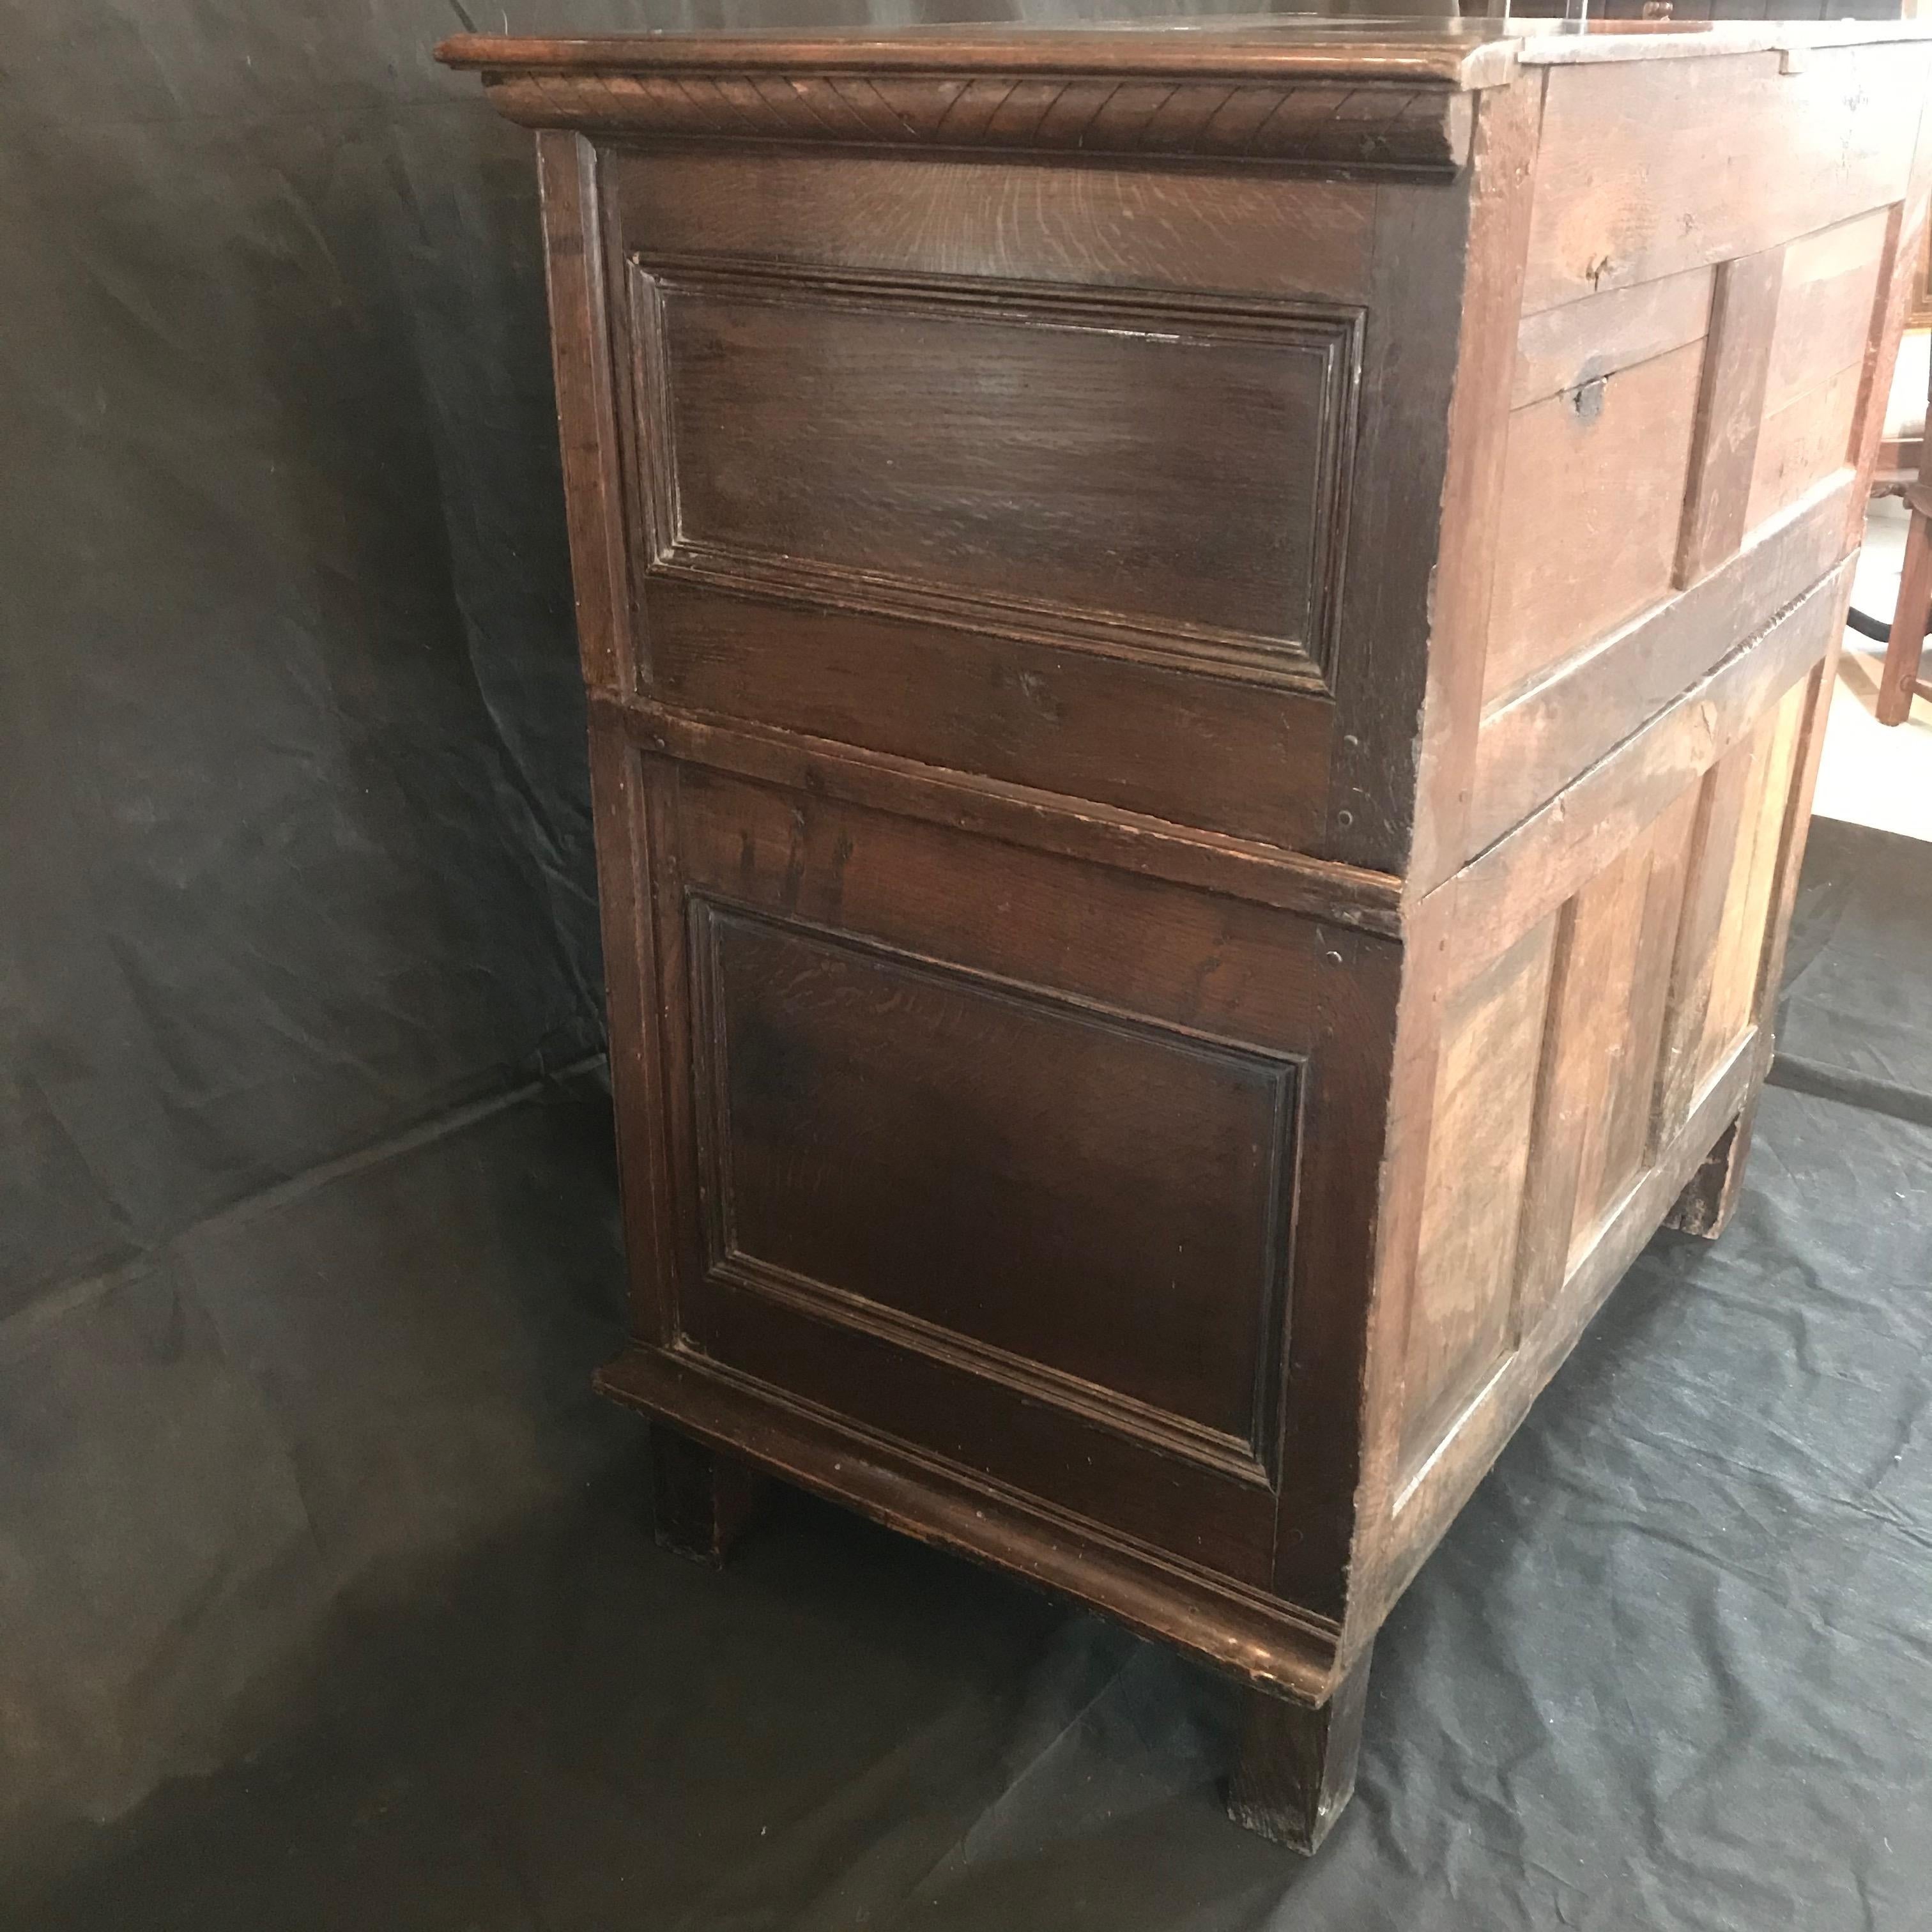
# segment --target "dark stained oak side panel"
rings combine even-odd
[[[670,1192],[671,1330],[704,1359],[1183,1559],[1333,1616],[1332,1575],[1352,1528],[1348,1478],[1328,1468],[1360,1334],[1355,1294],[1371,1231],[1380,1086],[1373,1075],[1395,992],[1395,943],[1246,902],[652,756],[643,759],[656,893],[652,909]],[[1303,1600],[1281,1582],[1274,1534],[1284,1509],[1312,1576]]]
[[[1400,746],[1406,693],[1414,691],[1420,712],[1415,742],[1414,800],[1405,856],[1382,862],[1402,869],[1419,892],[1441,882],[1465,856],[1476,731],[1484,706],[1484,664],[1502,539],[1500,514],[1507,486],[1510,409],[1544,87],[1540,75],[1480,100],[1472,143],[1462,288],[1439,272],[1432,278],[1436,307],[1417,314],[1413,325],[1429,340],[1456,341],[1435,556],[1424,579],[1426,636],[1418,690],[1414,668],[1392,682],[1388,729],[1356,759],[1359,788],[1372,795],[1363,767],[1384,775],[1408,756]],[[1427,523],[1413,503],[1378,532],[1389,545],[1417,544]],[[1401,226],[1389,224],[1390,252],[1415,256]],[[1435,421],[1425,382],[1416,399],[1433,440]],[[1431,479],[1424,475],[1408,484],[1418,495]],[[1382,816],[1400,826],[1400,816],[1386,806]],[[1395,466],[1399,476],[1415,466],[1405,460]]]
[[[1344,500],[1376,447],[1426,494],[1412,440],[1377,445],[1373,426],[1388,411],[1387,341],[1365,352],[1361,456],[1351,425],[1378,190],[1272,177],[1181,177],[1096,163],[1068,173],[1002,160],[717,149],[604,154],[608,272],[622,286],[631,257],[698,263],[698,278],[799,298],[769,310],[776,342],[814,293],[849,302],[852,278],[880,294],[864,326],[931,342],[905,373],[906,406],[872,419],[880,448],[837,453],[806,422],[796,464],[766,446],[770,427],[797,415],[808,381],[778,410],[749,409],[742,358],[707,392],[746,431],[686,421],[686,454],[728,493],[793,503],[827,542],[757,511],[713,518],[718,547],[662,541],[679,455],[664,435],[634,437],[634,544],[649,566],[642,638],[648,695],[679,711],[748,722],[1301,852],[1392,852],[1407,808],[1376,781],[1334,803],[1335,757],[1379,759],[1401,722],[1354,718],[1387,685],[1371,671],[1339,709],[1322,694],[1347,636],[1380,649],[1370,584],[1348,591]],[[956,382],[962,416],[950,485],[905,464],[933,389],[976,338],[994,357],[987,384]],[[1008,376],[1056,353],[1087,383],[1112,364],[1109,428],[1039,373],[1016,386]],[[620,358],[625,423],[650,422],[677,388],[649,394],[628,352]],[[1161,442],[1142,460],[1120,444],[1138,421],[1193,437],[1194,459]],[[1325,418],[1313,443],[1280,413],[1312,381]],[[832,333],[834,355],[876,397],[890,372]],[[1021,515],[1012,470],[1031,448],[1040,486]],[[844,446],[866,433],[859,412],[820,400]],[[686,500],[693,519],[721,500],[701,487]],[[855,320],[818,304],[818,330]],[[1356,533],[1357,555],[1374,554],[1373,527]],[[1261,531],[1261,548],[1240,555],[1242,530]],[[642,527],[655,494],[658,532]]]
[[[754,722],[819,739],[1298,850],[1319,846],[1327,808],[1334,706],[1310,694],[1273,690],[1258,704],[1254,690],[1225,679],[1191,676],[1178,669],[874,615],[790,606],[776,625],[768,602],[665,578],[652,586],[651,604],[653,694],[681,711]]]
[[[908,1348],[929,1348],[986,1372],[1101,1408],[1116,1396],[1123,1421],[1187,1434],[1260,1470],[1270,1440],[1293,1190],[1295,1065],[806,930],[718,908],[696,919],[700,1029],[716,1060],[705,1092],[714,1267],[817,1307],[828,1319],[874,1323]]]
[[[1333,997],[1346,1023],[1366,1022],[1383,989],[1325,971],[1341,936],[1322,926],[1228,894],[1194,891],[1004,840],[982,838],[791,788],[742,781],[701,766],[650,759],[664,837],[676,840],[678,860],[664,910],[678,921],[687,888],[938,961],[948,962],[1200,1034],[1291,1055],[1306,1052]]]
[[[619,442],[613,430],[619,405],[608,329],[598,159],[592,145],[574,133],[550,129],[537,136],[554,370],[580,653],[586,682],[593,688],[628,688],[636,652],[631,626],[632,597]]]
[[[930,278],[918,281],[657,262],[634,266],[632,322],[640,354],[647,580],[663,574],[780,598],[766,621],[782,631],[791,602],[858,609],[1323,688],[1330,662],[1359,360],[1359,316],[1347,310],[1256,308]]]
[[[1362,303],[1368,297],[1377,190],[1362,185],[1259,174],[1172,172],[1091,160],[1075,170],[1002,159],[692,148],[608,154],[604,164],[625,252],[894,274]]]
[[[632,1346],[605,1366],[596,1380],[600,1392],[671,1423],[679,1431],[871,1516],[895,1531],[996,1566],[1070,1598],[1096,1606],[1143,1636],[1172,1642],[1240,1679],[1311,1703],[1326,1694],[1334,1671],[1336,1629],[1332,1620],[1299,1612],[1292,1605],[1076,1518],[1058,1503],[996,1484],[818,1406],[799,1402],[688,1352]]]

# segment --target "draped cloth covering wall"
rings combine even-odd
[[[1932,1308],[1924,1122],[1932,1118],[1932,928],[1923,848],[1827,836],[1815,842],[1785,1012],[1798,1092],[1769,1096],[1745,1213],[1714,1250],[1661,1237],[1406,1600],[1383,1643],[1361,1799],[1322,1859],[1294,1870],[1218,1816],[1221,1706],[1177,1663],[1004,1582],[802,1504],[724,1579],[699,1579],[651,1550],[634,1508],[640,1432],[586,1393],[623,1322],[577,676],[529,142],[427,50],[461,28],[599,32],[647,24],[641,4],[419,0],[0,0],[0,1923],[64,1868],[62,1924],[274,1924],[292,1883],[319,1924],[613,1924],[650,1898],[659,1922],[1194,1924],[1917,1925],[1928,1892]],[[772,3],[736,22],[866,17]],[[720,24],[660,7],[649,25]]]

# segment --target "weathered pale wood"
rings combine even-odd
[[[1664,1226],[1706,1240],[1715,1240],[1730,1223],[1740,1196],[1744,1171],[1750,1144],[1753,1112],[1748,1108],[1730,1124],[1705,1160],[1695,1171],[1665,1217]]]
[[[1849,560],[1785,609],[1743,647],[1733,651],[1543,806],[1487,848],[1448,885],[1456,899],[1456,931],[1476,957],[1498,950],[1563,902],[1576,880],[1592,876],[1753,728],[1767,708],[1800,679],[1837,640],[1851,570]]]
[[[1681,921],[1692,853],[1699,791],[1688,787],[1638,842],[1646,861],[1645,885],[1635,940],[1636,954],[1618,1065],[1618,1077],[1600,1131],[1604,1173],[1610,1179],[1597,1190],[1596,1208],[1599,1217],[1614,1208],[1624,1186],[1641,1173],[1648,1155],[1658,1075],[1669,1014],[1670,967]]]
[[[1760,962],[1768,938],[1767,916],[1791,792],[1802,725],[1810,692],[1808,682],[1790,691],[1760,729],[1748,784],[1748,818],[1738,838],[1720,920],[1698,1064],[1700,1076],[1706,1076],[1725,1060],[1738,1037],[1756,1016]]]
[[[1906,199],[1889,208],[1874,328],[1866,346],[1854,416],[1852,443],[1856,501],[1846,518],[1846,544],[1855,548],[1862,538],[1868,493],[1880,449],[1892,377],[1916,274],[1920,249],[1927,239],[1926,208],[1928,190],[1932,186],[1932,117],[1922,120],[1918,142]]]
[[[1489,1384],[1484,1401],[1466,1412],[1456,1435],[1445,1439],[1400,1495],[1372,1579],[1364,1579],[1363,1601],[1351,1605],[1352,1627],[1372,1630],[1408,1584],[1622,1274],[1647,1242],[1698,1165],[1762,1076],[1755,1040],[1708,1090],[1676,1142],[1650,1166],[1580,1266],[1573,1270],[1556,1303]]]
[[[1766,418],[1760,432],[1746,511],[1746,526],[1756,526],[1802,496],[1816,483],[1846,467],[1861,370],[1854,364],[1840,370]]]
[[[1890,211],[1880,278],[1878,320],[1867,346],[1854,416],[1852,452],[1862,506],[1878,458],[1892,370],[1901,332],[1923,282],[1928,196],[1932,188],[1932,115],[1922,118],[1910,188],[1904,200]],[[1914,515],[1908,530],[1907,553],[1876,710],[1881,723],[1901,724],[1910,716],[1927,628],[1932,625],[1932,538],[1923,516]],[[1922,490],[1926,481],[1932,436],[1922,438],[1919,464]]]
[[[1787,244],[1776,326],[1766,383],[1766,409],[1774,412],[1846,366],[1862,366],[1871,334],[1892,220],[1890,208],[1877,208]]]
[[[1748,845],[1754,800],[1750,796],[1760,739],[1768,720],[1760,720],[1748,740],[1709,770],[1702,788],[1684,904],[1672,965],[1652,1129],[1653,1143],[1660,1145],[1677,1137],[1691,1110],[1703,1078],[1703,1052],[1724,917],[1742,837]]]
[[[1409,973],[1396,1011],[1396,1028],[1390,1068],[1384,1161],[1376,1224],[1374,1273],[1366,1319],[1359,1511],[1352,1549],[1352,1580],[1342,1628],[1345,1646],[1371,1642],[1382,1615],[1378,1581],[1394,1557],[1397,1502],[1408,1479],[1402,1460],[1408,1397],[1408,1338],[1430,1160],[1436,1098],[1444,1059],[1442,1047],[1454,942],[1453,894],[1440,890],[1424,894],[1408,909],[1405,964],[1420,964]],[[1552,936],[1552,971],[1561,967],[1560,931]]]
[[[1684,497],[1702,358],[1701,345],[1694,343],[1516,411],[1510,419],[1496,586],[1484,675],[1485,706],[1493,710],[1528,682],[1669,592],[1677,550],[1676,513]]]
[[[1516,410],[1639,364],[1704,338],[1710,325],[1713,271],[1701,266],[1660,279],[1604,292],[1524,316],[1520,326],[1510,408]]]
[[[1755,1006],[1760,1028],[1768,1030],[1784,986],[1785,955],[1813,812],[1814,796],[1828,724],[1843,638],[1842,626],[1811,674],[1805,701],[1802,738],[1787,806],[1771,903],[1767,914],[1768,935],[1760,966]]]
[[[1563,1269],[1564,1280],[1594,1241],[1599,1226],[1634,1180],[1645,1148],[1619,1132],[1619,1103],[1628,1088],[1646,1082],[1650,1070],[1642,1065],[1647,1041],[1636,1019],[1646,971],[1654,973],[1658,961],[1645,952],[1646,902],[1650,894],[1653,841],[1646,834],[1576,896],[1571,968],[1576,982],[1588,990],[1576,1035],[1563,1041],[1559,1074],[1581,1116],[1570,1222]]]
[[[1708,344],[1705,355],[1675,580],[1680,585],[1695,584],[1736,551],[1748,523],[1766,392],[1785,270],[1785,250],[1781,247],[1726,260],[1716,268]]]
[[[1917,55],[1876,58],[1860,50],[1819,49],[1789,72],[1778,52],[1552,69],[1550,77],[1525,307],[1532,314],[1588,293],[1658,279],[1689,268],[1755,253],[1898,200],[1905,192],[1922,99],[1923,69]]]
[[[1518,1234],[1556,933],[1547,921],[1530,931],[1449,1000],[1442,1021],[1442,1046],[1406,1348],[1406,1466],[1424,1457],[1486,1382],[1511,1342]]]
[[[1802,714],[1792,776],[1785,802],[1754,1004],[1761,1040],[1766,1037],[1783,983],[1784,956],[1811,814],[1812,802],[1828,717],[1840,645],[1835,638],[1799,697]],[[1707,1239],[1716,1239],[1729,1224],[1740,1199],[1758,1100],[1753,1092],[1685,1187],[1666,1219],[1666,1226]],[[1771,1048],[1767,1040],[1760,1052],[1768,1061]]]
[[[1580,890],[1558,914],[1559,947],[1547,1030],[1541,1044],[1542,1069],[1520,1240],[1514,1347],[1535,1329],[1557,1300],[1578,1258],[1578,1232],[1592,1236],[1626,1183],[1640,1172],[1647,1144],[1671,951],[1678,920],[1697,793],[1689,788],[1622,856]]]
[[[1847,473],[1753,536],[1744,549],[1697,584],[1650,610],[1484,720],[1476,751],[1469,844],[1478,851],[1526,818],[1605,754],[1610,752],[1797,598],[1804,596],[1843,555],[1843,513],[1852,481]]]

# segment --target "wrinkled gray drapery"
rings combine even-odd
[[[1924,853],[1894,841],[1822,837],[1786,1013],[1791,1090],[1772,1094],[1743,1221],[1716,1250],[1660,1240],[1397,1616],[1378,1658],[1361,1799],[1324,1859],[1305,1871],[1220,1823],[1207,1788],[1225,1750],[1226,1694],[1179,1664],[1012,1587],[799,1503],[720,1580],[659,1558],[638,1524],[638,1432],[584,1392],[622,1322],[608,1109],[594,1072],[600,1001],[582,754],[529,143],[426,51],[460,26],[596,30],[645,24],[641,7],[293,0],[16,0],[0,5],[0,1919],[97,1925],[784,1924],[1402,1924],[1918,1925],[1932,1886],[1926,1774],[1932,1495],[1925,1174],[1932,1084]]]

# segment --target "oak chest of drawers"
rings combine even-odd
[[[1868,469],[1924,209],[1922,44],[1882,34],[1798,44],[1770,32],[1573,37],[1229,29],[448,44],[538,140],[562,442],[591,745],[635,1339],[601,1384],[655,1419],[661,1532],[717,1556],[766,1472],[1094,1605],[1235,1674],[1252,1688],[1235,1814],[1306,1848],[1346,1802],[1376,1628],[1622,1271],[1660,1222],[1714,1233],[1735,1193],[1752,1118]]]

